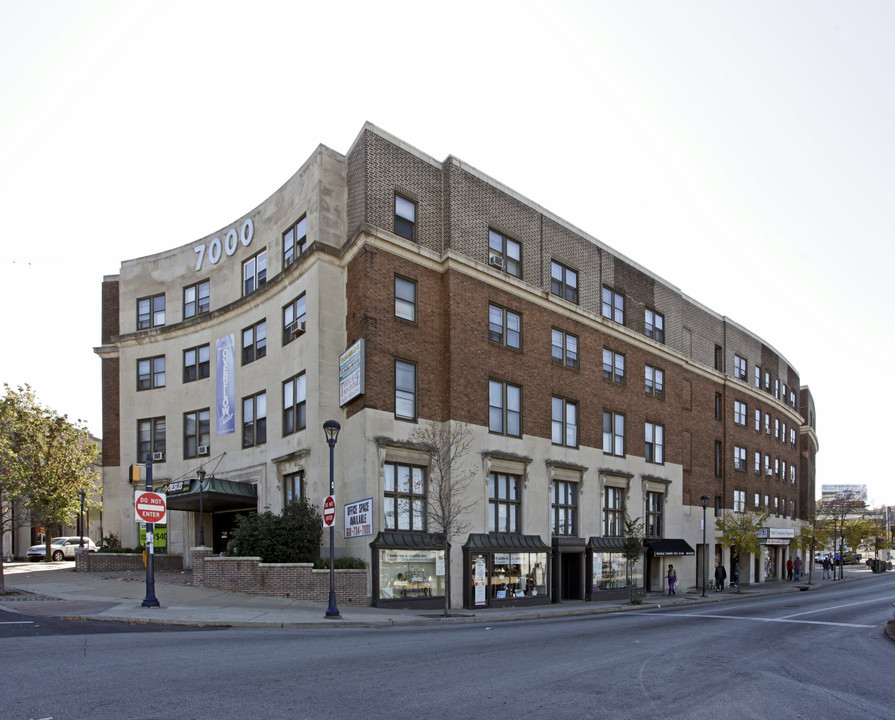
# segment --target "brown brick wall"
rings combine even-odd
[[[103,358],[101,362],[102,383],[102,425],[103,443],[102,466],[107,467],[116,467],[120,465],[120,407],[119,374],[120,364],[118,358]],[[102,286],[102,307],[101,332],[103,345],[111,343],[113,337],[119,335],[119,280],[105,280]]]
[[[134,571],[145,570],[142,554],[126,553],[112,553],[76,552],[76,572],[97,572]],[[177,555],[155,554],[153,560],[154,570],[178,571],[184,568],[183,556]]]

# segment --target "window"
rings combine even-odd
[[[746,492],[742,490],[734,490],[734,499],[733,508],[734,512],[745,512],[746,508]]]
[[[779,379],[775,379],[774,384],[774,392],[775,398],[779,400],[780,398],[780,381]]]
[[[578,303],[578,273],[571,269],[555,261],[551,261],[551,292],[571,302]]]
[[[395,315],[396,317],[416,322],[416,282],[407,279],[395,276]]]
[[[645,425],[645,460],[651,463],[664,464],[664,425],[647,422]]]
[[[492,304],[489,307],[489,339],[500,344],[517,349],[521,349],[521,315]]]
[[[741,401],[736,400],[734,404],[734,423],[744,426],[746,425],[747,411],[747,404]]]
[[[243,329],[242,334],[242,364],[245,365],[263,357],[266,355],[266,320],[263,320],[247,328]]]
[[[184,458],[193,458],[198,456],[202,447],[202,454],[208,454],[210,445],[210,410],[205,409],[184,413]]]
[[[769,413],[765,413],[765,433],[769,436],[771,432],[770,427],[770,415]]]
[[[185,319],[209,312],[210,308],[210,281],[206,280],[184,288],[183,295],[183,315]]]
[[[560,397],[553,396],[552,401],[552,442],[556,445],[564,445],[568,447],[578,447],[578,404]]]
[[[303,293],[302,295],[287,305],[283,307],[283,328],[282,345],[285,346],[301,335],[305,331],[306,323],[306,297]]]
[[[787,434],[787,427],[786,422],[782,422],[782,426],[780,438],[780,441],[784,443],[786,442]]]
[[[139,391],[165,387],[166,382],[165,373],[166,368],[165,355],[150,358],[140,359],[137,362],[137,390]]]
[[[514,475],[491,472],[489,476],[489,533],[515,533],[520,532],[520,514],[521,500],[519,492],[520,484],[520,478]]]
[[[754,471],[756,475],[761,475],[761,452],[754,452]]]
[[[764,373],[764,378],[765,390],[770,393],[771,383],[770,372],[766,371]]]
[[[756,388],[761,388],[761,378],[762,372],[760,366],[756,365],[754,368],[754,384]]]
[[[790,391],[790,403],[791,407],[795,409],[796,407],[796,397],[794,391]]]
[[[780,462],[779,458],[774,458],[774,475],[775,479],[780,480]]]
[[[553,328],[551,333],[552,357],[553,361],[563,364],[568,367],[579,368],[578,347],[578,337],[560,330]]]
[[[755,509],[759,509],[761,507],[760,500],[760,494],[755,492],[754,497],[754,505]]]
[[[426,531],[426,486],[425,469],[422,467],[396,463],[386,462],[384,466],[384,496],[383,500],[385,529],[403,531]]]
[[[774,437],[779,440],[780,436],[780,422],[779,418],[775,418],[774,421]]]
[[[625,456],[625,416],[621,414],[608,411],[604,411],[603,416],[603,452],[606,454],[621,456]]]
[[[307,221],[306,216],[304,216],[283,233],[283,241],[284,267],[292,264],[295,260],[307,248]]]
[[[602,291],[601,312],[602,316],[622,325],[625,323],[625,299],[623,295],[614,291],[613,289],[603,286]]]
[[[761,428],[761,413],[760,409],[755,409],[755,430],[760,432]]]
[[[206,344],[198,347],[188,349],[184,351],[183,383],[209,378],[210,368],[210,346]]]
[[[714,443],[714,476],[718,478],[722,477],[722,442],[717,440]]]
[[[292,473],[284,475],[284,505],[294,501],[297,502],[305,498],[304,485],[304,475],[303,471]]]
[[[721,393],[715,393],[715,419],[719,420],[722,419],[722,397]]]
[[[793,484],[797,483],[796,482],[796,469],[794,465],[790,465],[790,482]]]
[[[243,447],[246,448],[266,443],[266,392],[261,392],[243,399]]]
[[[794,428],[790,428],[790,440],[792,447],[796,448],[796,429]]]
[[[489,230],[489,265],[499,268],[511,275],[521,278],[521,247],[519,243],[493,230]]]
[[[141,330],[165,325],[165,294],[160,294],[150,297],[142,298],[137,300],[137,329]]]
[[[774,514],[779,517],[779,497],[774,497]]]
[[[521,433],[521,387],[500,381],[490,380],[489,385],[489,431],[496,433],[519,437]]]
[[[734,446],[734,466],[737,471],[746,471],[747,468],[746,459],[747,452],[745,447]]]
[[[395,234],[410,240],[415,240],[415,228],[416,204],[409,200],[396,194],[395,197]]]
[[[714,369],[721,371],[723,371],[723,350],[721,346],[715,344],[714,351]]]
[[[553,484],[552,513],[551,533],[555,536],[578,536],[578,524],[577,520],[578,510],[578,484],[572,482],[556,480]]]
[[[247,260],[243,264],[243,296],[248,295],[257,290],[266,283],[266,250],[258,253]]]
[[[283,383],[283,436],[304,429],[306,424],[306,375],[302,373],[291,378]]]
[[[416,365],[412,363],[396,360],[395,365],[395,416],[404,419],[415,420],[417,416],[416,395]]]
[[[658,398],[664,398],[664,371],[645,364],[645,389],[647,395],[652,395]]]
[[[603,489],[603,535],[607,537],[621,537],[624,531],[623,520],[624,492],[622,488],[608,486]]]
[[[646,308],[644,315],[644,332],[647,337],[651,338],[660,343],[664,343],[664,316],[656,311]]]
[[[745,358],[735,354],[734,357],[734,376],[739,379],[746,380],[747,378],[747,362]]]
[[[771,474],[770,461],[770,456],[765,454],[764,459],[765,476],[770,476]]]
[[[663,524],[664,494],[660,492],[648,491],[646,498],[646,521],[644,529],[646,538],[661,538],[663,534]]]
[[[625,384],[625,356],[608,349],[603,348],[603,379],[612,380],[617,383]]]
[[[165,460],[166,444],[166,423],[164,417],[137,420],[137,457],[139,462],[144,462],[148,454],[152,454],[155,462],[159,461],[155,455],[161,453],[160,459]]]

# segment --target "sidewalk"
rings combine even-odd
[[[76,573],[73,562],[56,563],[14,563],[4,566],[6,592],[17,590],[18,594],[0,596],[0,607],[17,613],[77,619],[171,625],[282,628],[414,626],[454,623],[486,623],[631,611],[674,605],[727,602],[740,598],[799,591],[800,586],[807,584],[807,577],[800,583],[777,581],[742,587],[740,593],[727,587],[721,594],[708,587],[704,598],[700,587],[671,597],[658,593],[648,593],[642,604],[633,606],[615,601],[568,601],[551,605],[480,610],[453,609],[451,618],[442,617],[439,610],[411,610],[350,606],[340,607],[341,619],[325,619],[326,604],[193,587],[188,573],[156,573],[155,596],[161,606],[156,608],[141,607],[146,595],[145,573]],[[846,580],[872,574],[863,566],[851,566],[846,569]],[[821,580],[819,571],[812,580],[812,587],[836,586],[841,581]]]

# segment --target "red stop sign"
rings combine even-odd
[[[324,500],[323,509],[323,519],[325,527],[330,527],[334,525],[335,517],[335,500],[333,496],[329,496]]]

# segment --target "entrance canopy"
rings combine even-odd
[[[550,551],[551,547],[545,543],[540,536],[530,535],[521,535],[506,533],[484,534],[471,533],[464,548],[472,550],[503,552],[525,551],[538,552]]]
[[[244,511],[257,511],[257,490],[254,484],[237,482],[213,477],[206,477],[201,483],[202,508],[205,513]],[[197,478],[169,483],[160,490],[167,495],[167,509],[193,512],[199,512],[200,502],[200,482]]]
[[[694,550],[684,539],[655,539],[646,541],[647,550],[657,557],[670,556],[692,556],[696,554]]]

